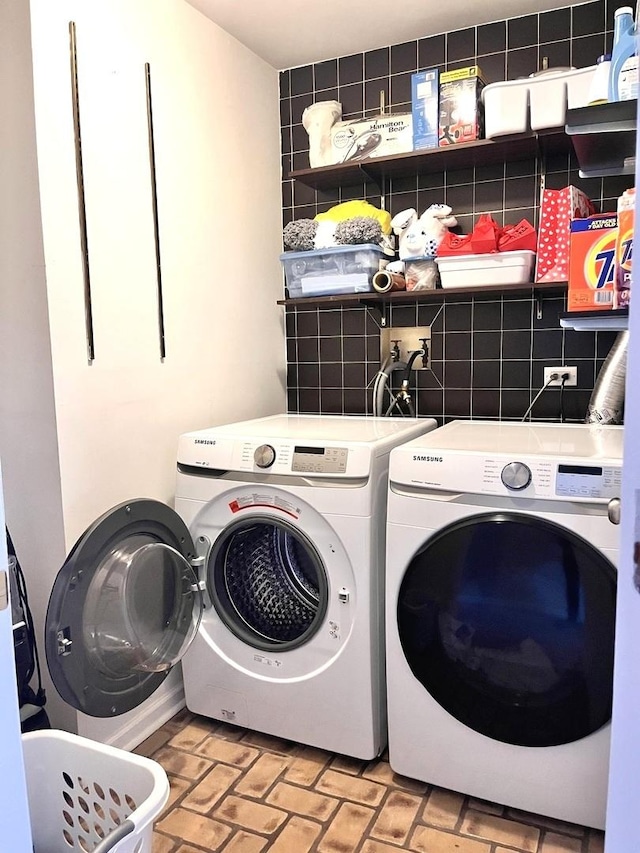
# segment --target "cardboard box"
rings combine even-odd
[[[535,282],[567,282],[569,274],[569,246],[572,220],[587,217],[595,213],[593,205],[584,192],[572,185],[561,189],[551,189],[543,188],[541,192],[540,213]]]
[[[479,66],[471,66],[440,74],[439,119],[439,145],[443,146],[480,139],[483,131],[483,117],[481,99],[481,93],[485,84]]]
[[[618,201],[618,231],[616,243],[616,265],[614,291],[614,309],[628,308],[630,299],[630,291],[632,280],[632,265],[634,230],[635,198],[635,189],[629,189],[624,192]]]
[[[584,311],[609,309],[613,308],[614,292],[616,243],[618,228],[618,214],[614,212],[573,220],[571,224],[569,270],[569,285],[567,306],[569,311]]]
[[[335,163],[350,162],[402,153],[407,153],[413,151],[413,123],[411,114],[391,114],[372,117],[373,118],[338,122],[331,128],[331,144]]]
[[[437,147],[439,143],[439,69],[430,69],[412,75],[411,81],[412,95],[413,141],[414,150]]]

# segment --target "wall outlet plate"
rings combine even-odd
[[[559,366],[555,367],[544,367],[544,384],[550,387],[558,387],[562,385],[562,379],[550,380],[551,375],[555,373],[560,377],[564,374],[568,374],[568,378],[564,384],[565,387],[577,385],[577,366]]]
[[[413,364],[413,369],[425,369],[430,368],[431,362],[430,344],[431,338],[431,327],[385,327],[381,328],[380,351],[380,363],[384,364],[391,352],[397,352],[401,361],[408,362],[412,352],[419,350],[423,347],[422,339],[426,339],[428,350],[427,359],[417,358]]]

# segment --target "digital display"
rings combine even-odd
[[[317,447],[294,446],[294,453],[324,455],[326,449]]]
[[[560,464],[558,467],[558,473],[563,474],[585,475],[598,476],[602,476],[603,472],[603,468],[586,466],[566,465]]]

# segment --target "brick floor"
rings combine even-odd
[[[335,853],[393,853],[401,850],[416,853],[597,853],[603,849],[603,833],[508,808],[395,775],[384,757],[371,762],[359,761],[193,715],[185,709],[135,750],[156,759],[165,768],[171,783],[171,798],[155,826],[153,853]]]

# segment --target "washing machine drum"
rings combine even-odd
[[[413,674],[440,705],[462,723],[480,733],[505,743],[541,747],[573,742],[594,732],[610,720],[612,700],[616,581],[615,567],[590,543],[560,525],[536,517],[514,513],[490,513],[466,518],[441,530],[414,555],[403,576],[397,604],[398,629],[403,651]]]
[[[261,650],[292,649],[307,642],[319,628],[326,612],[328,583],[323,562],[314,545],[299,529],[282,520],[256,516],[243,519],[227,527],[215,542],[208,563],[208,590],[218,614],[229,630],[245,642]]]

